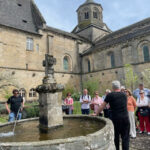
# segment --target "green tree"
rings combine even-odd
[[[142,73],[144,83],[149,87],[150,87],[150,69],[145,69]]]
[[[67,93],[71,93],[73,95],[71,96],[74,100],[75,101],[79,101],[80,95],[81,93],[71,85],[69,84],[68,83],[65,87],[65,88],[62,93],[63,98],[64,100],[67,95]]]
[[[90,94],[93,98],[94,96],[94,92],[99,90],[99,80],[97,79],[92,79],[88,80],[84,82],[83,83],[83,88],[88,90],[89,96]]]
[[[124,67],[125,75],[124,83],[125,83],[126,88],[128,88],[132,90],[133,91],[137,82],[138,78],[136,74],[135,74],[131,65],[130,64],[126,64]]]

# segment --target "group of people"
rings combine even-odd
[[[119,150],[119,146],[120,142],[119,141],[121,135],[122,141],[122,150],[129,150],[129,141],[130,137],[132,138],[136,138],[136,124],[138,129],[140,129],[139,133],[142,134],[146,131],[149,136],[150,134],[150,89],[146,89],[143,84],[139,84],[139,88],[133,91],[133,96],[131,92],[131,91],[125,88],[126,87],[121,87],[121,85],[119,81],[113,81],[112,84],[112,90],[111,92],[108,88],[106,91],[105,95],[101,97],[99,95],[98,91],[94,92],[95,95],[92,99],[90,95],[88,95],[88,90],[86,89],[83,90],[83,95],[80,96],[81,110],[82,114],[85,115],[89,115],[90,113],[90,109],[92,109],[94,113],[91,115],[96,116],[103,116],[103,111],[104,113],[104,117],[106,117],[112,120],[114,126],[115,136],[114,143],[115,141],[116,150]],[[21,112],[24,106],[24,101],[22,97],[20,96],[19,91],[15,89],[14,91],[13,89],[13,96],[10,97],[6,103],[6,108],[9,114],[9,120],[10,122],[15,120],[16,119],[21,119]],[[67,97],[64,101],[64,109],[66,112],[66,114],[72,114],[73,112],[73,98],[71,97],[71,93],[67,93]],[[136,114],[139,121],[139,125],[135,123],[135,112],[136,110]],[[9,105],[10,103],[10,107],[9,109]]]
[[[122,149],[125,150],[129,150],[129,141],[130,137],[134,139],[135,137],[136,139],[136,127],[140,129],[139,133],[141,134],[145,132],[149,135],[150,135],[150,90],[145,88],[143,84],[139,84],[139,88],[133,91],[133,96],[131,91],[122,86],[121,88],[121,85],[119,81],[113,81],[112,84],[112,90],[111,92],[108,88],[106,91],[105,95],[101,97],[99,95],[98,91],[94,92],[95,95],[92,99],[90,95],[88,95],[88,90],[86,89],[83,90],[83,95],[80,96],[81,110],[82,114],[84,115],[88,115],[90,114],[90,110],[91,108],[94,112],[93,116],[103,116],[103,111],[104,113],[104,117],[111,119],[113,123],[115,132],[115,142],[116,150],[119,150],[119,139],[121,134],[122,142]],[[73,100],[71,97],[71,93],[68,93],[67,97],[64,102],[68,107],[68,113],[66,114],[72,114],[73,112]],[[138,124],[135,120],[135,111],[139,122],[139,126]]]

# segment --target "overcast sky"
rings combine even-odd
[[[102,5],[103,9],[103,19],[104,21],[112,31],[118,30],[119,29],[137,22],[146,18],[150,17],[150,0],[95,0],[95,2],[99,3]],[[73,29],[77,24],[77,15],[76,11],[79,6],[85,2],[85,0],[35,0],[35,2],[40,10],[47,23],[47,25],[60,29],[64,30],[69,32],[73,30]]]

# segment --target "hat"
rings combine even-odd
[[[139,94],[140,93],[145,93],[144,90],[140,90]]]

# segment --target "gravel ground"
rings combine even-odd
[[[150,150],[150,135],[146,135],[148,134],[146,133],[142,134],[137,134],[137,135],[136,139],[131,139],[130,142],[130,150]]]

